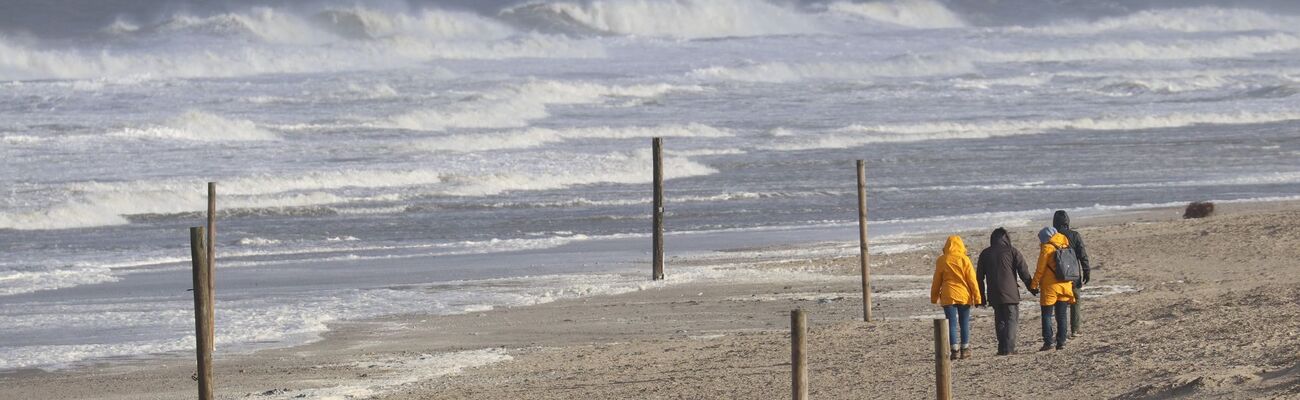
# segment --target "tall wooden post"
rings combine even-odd
[[[808,397],[808,377],[806,365],[807,364],[806,343],[806,315],[802,309],[796,309],[791,312],[791,326],[792,354],[791,358],[792,370],[792,398],[795,400],[806,400]]]
[[[934,327],[935,353],[936,375],[936,398],[939,400],[951,400],[951,383],[950,360],[949,356],[950,348],[946,319],[934,319],[933,323]]]
[[[860,245],[860,262],[863,305],[863,317],[866,322],[872,322],[872,302],[871,297],[872,291],[870,279],[868,245],[867,217],[865,164],[864,160],[857,160],[857,175]]]
[[[207,189],[208,195],[206,237],[207,285],[208,292],[210,296],[209,303],[214,303],[215,299],[214,282],[215,259],[216,225],[216,182],[208,182]],[[209,324],[209,336],[214,337],[213,324]],[[210,341],[210,346],[214,346],[214,342]]]
[[[192,271],[196,329],[196,337],[198,396],[199,400],[209,400],[213,398],[212,375],[213,310],[213,306],[209,280],[210,272],[204,228],[199,227],[191,227],[190,231],[192,263]]]
[[[663,170],[661,138],[656,137],[652,139],[653,155],[653,222],[653,263],[652,280],[664,280],[664,256],[663,235],[664,231],[663,222],[664,207],[663,198]]]

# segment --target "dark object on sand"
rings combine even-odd
[[[1213,202],[1194,202],[1189,204],[1185,211],[1184,216],[1185,219],[1204,218],[1213,214],[1215,207]]]

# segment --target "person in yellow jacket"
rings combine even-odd
[[[942,306],[949,326],[949,339],[952,351],[951,359],[970,358],[971,354],[969,337],[970,327],[970,309],[972,305],[978,305],[984,303],[977,283],[975,270],[962,240],[959,236],[949,236],[944,247],[943,253],[937,260],[931,289],[931,302]],[[958,348],[958,327],[960,327],[960,352]]]
[[[1056,350],[1064,349],[1068,334],[1068,315],[1069,305],[1076,302],[1072,281],[1058,281],[1055,270],[1056,266],[1055,255],[1058,249],[1070,247],[1069,239],[1052,227],[1047,227],[1038,232],[1041,245],[1037,268],[1030,286],[1030,292],[1040,296],[1043,340],[1044,344],[1040,351],[1051,350],[1054,346]],[[1055,336],[1053,332],[1053,319],[1055,323]]]

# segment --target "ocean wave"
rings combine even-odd
[[[904,27],[915,28],[960,28],[968,26],[963,18],[947,8],[940,2],[933,0],[890,0],[886,1],[851,2],[847,1],[838,1],[828,4],[826,9],[830,12],[853,16]]]
[[[1199,32],[1236,32],[1268,30],[1294,32],[1300,29],[1300,17],[1241,8],[1197,7],[1185,8],[1142,10],[1127,15],[1103,18],[1091,21],[1067,20],[1042,26],[1001,28],[1006,31],[1063,35],[1087,35],[1110,32],[1134,31],[1165,31],[1190,33]]]
[[[1173,60],[1253,57],[1260,54],[1300,50],[1300,37],[1287,33],[1275,33],[1266,35],[1249,35],[1207,40],[1179,40],[1169,43],[1152,43],[1144,41],[1107,42],[1076,47],[1001,53],[979,50],[971,53],[978,61],[1011,63],[1016,62],[1061,62],[1103,60]]]
[[[576,139],[620,139],[662,137],[722,137],[733,136],[729,131],[701,124],[692,123],[683,125],[677,124],[648,127],[595,127],[558,129],[536,128],[510,132],[454,135],[416,141],[400,145],[401,148],[429,151],[460,152],[474,152],[492,150],[529,148]]]
[[[1140,130],[1183,127],[1197,125],[1238,125],[1271,123],[1300,120],[1300,112],[1243,112],[1230,113],[1177,113],[1162,115],[1114,116],[1062,119],[1005,120],[987,121],[948,121],[910,124],[876,125],[854,125],[820,134],[809,133],[775,137],[772,143],[759,147],[770,150],[789,151],[834,148],[849,148],[875,143],[893,143],[964,139],[981,139],[1006,136],[1037,134],[1065,130],[1103,131]]]
[[[975,72],[975,64],[969,60],[949,57],[922,56],[910,54],[907,54],[876,62],[792,63],[777,62],[738,67],[713,67],[694,70],[690,75],[697,78],[730,80],[750,82],[779,83],[812,80],[867,80],[875,78],[902,77],[917,77],[941,75],[956,75]]]
[[[542,166],[523,172],[472,172],[409,170],[402,171],[360,170],[315,172],[292,175],[256,175],[220,180],[221,208],[253,215],[272,210],[348,203],[362,201],[400,201],[402,197],[385,189],[414,187],[417,194],[445,196],[488,196],[514,191],[552,190],[590,184],[629,184],[650,182],[652,159],[648,150],[627,153],[621,152],[546,160],[553,165]],[[199,180],[171,180],[101,183],[85,182],[69,184],[62,188],[65,200],[23,211],[0,212],[0,229],[31,230],[52,230],[129,224],[132,216],[153,216],[199,212],[206,208],[206,189]],[[686,158],[669,156],[664,159],[675,167],[667,171],[665,178],[671,179],[714,174],[717,170]],[[344,189],[372,189],[382,193],[362,196],[344,194]],[[292,211],[278,211],[279,215],[293,215]]]
[[[550,117],[546,107],[551,105],[596,104],[611,98],[644,98],[655,97],[677,91],[703,91],[702,87],[661,84],[618,86],[581,82],[535,81],[478,94],[467,101],[443,109],[418,110],[392,116],[378,123],[379,127],[429,131],[442,131],[455,128],[524,128],[532,121]]]
[[[137,128],[128,128],[110,133],[108,136],[139,139],[158,139],[215,142],[250,141],[262,141],[279,139],[276,134],[261,128],[251,121],[239,119],[230,119],[197,110],[190,110],[160,125]]]
[[[533,2],[501,10],[500,16],[528,27],[569,33],[650,36],[690,39],[817,33],[824,33],[813,16],[763,0],[592,0],[583,2]]]

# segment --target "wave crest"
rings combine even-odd
[[[586,2],[535,2],[504,9],[499,16],[539,29],[558,30],[567,33],[650,36],[690,39],[817,33],[823,32],[811,15],[761,0],[593,0]]]

